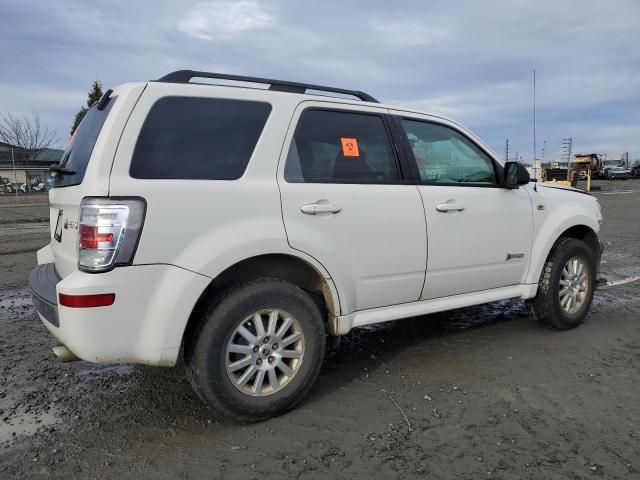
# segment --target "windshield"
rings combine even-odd
[[[80,124],[72,136],[60,162],[60,166],[75,173],[72,174],[57,174],[54,180],[53,188],[78,185],[82,182],[86,169],[98,136],[116,98],[111,96],[102,110],[98,110],[96,104],[87,111]]]

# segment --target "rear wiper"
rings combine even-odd
[[[77,173],[73,170],[65,168],[59,165],[54,165],[49,168],[49,170],[54,176],[59,175],[73,175]]]

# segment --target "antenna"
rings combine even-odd
[[[537,158],[536,143],[536,71],[534,67],[533,72],[533,158],[534,162]]]

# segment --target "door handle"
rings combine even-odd
[[[338,213],[341,211],[341,207],[337,205],[332,204],[328,204],[312,203],[314,204],[309,204],[301,206],[301,211],[306,214],[315,215],[321,213]]]
[[[438,204],[436,206],[436,210],[440,212],[458,211],[462,211],[466,208],[462,204],[455,202],[446,202],[448,203],[444,203]]]

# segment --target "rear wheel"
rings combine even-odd
[[[569,329],[578,326],[585,318],[592,301],[595,288],[595,265],[593,253],[585,243],[580,240],[572,238],[561,238],[556,245],[545,264],[539,284],[537,296],[530,304],[535,317],[541,324],[558,329]]]
[[[325,340],[324,323],[318,306],[307,293],[293,284],[275,278],[262,278],[238,285],[226,291],[215,305],[211,306],[202,316],[200,330],[193,334],[185,353],[190,381],[194,389],[203,400],[224,415],[242,421],[254,421],[278,415],[290,409],[303,398],[313,385],[319,373],[324,358]]]

